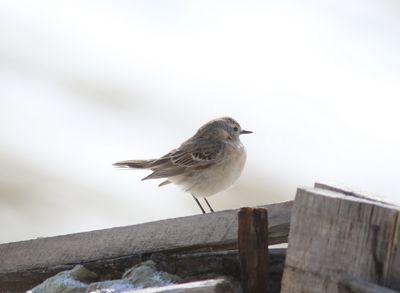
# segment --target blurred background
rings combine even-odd
[[[149,172],[117,170],[110,165],[119,160],[158,157],[178,146],[208,120],[227,115],[239,121],[244,129],[253,130],[254,134],[241,137],[249,156],[241,179],[230,189],[209,199],[213,207],[218,210],[265,204],[294,198],[297,186],[311,186],[315,181],[331,182],[367,191],[385,200],[400,203],[400,131],[400,2],[396,0],[314,1],[153,1],[11,1],[0,0],[0,243],[112,227],[200,213],[192,198],[173,185],[157,188],[158,181],[139,181]]]

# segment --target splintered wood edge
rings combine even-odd
[[[356,191],[352,191],[349,189],[342,188],[338,188],[324,184],[316,183],[314,187],[299,187],[296,194],[300,191],[310,194],[321,195],[332,198],[338,198],[352,201],[357,202],[361,202],[369,204],[376,205],[384,207],[391,209],[400,210],[400,206],[393,203],[381,201],[375,197],[370,197],[366,195],[362,195],[357,193]]]
[[[339,186],[321,182],[317,182],[314,184],[314,188],[319,189],[325,190],[342,193],[343,194],[347,196],[365,199],[371,201],[388,205],[399,206],[394,203],[389,203],[391,202],[384,201],[377,196],[364,191],[356,190],[352,188],[345,186]]]

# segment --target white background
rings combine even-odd
[[[189,137],[204,123],[213,118],[228,115],[239,121],[244,129],[253,130],[254,134],[241,137],[248,151],[248,161],[242,176],[232,188],[209,199],[216,210],[263,204],[293,198],[297,187],[311,185],[317,181],[334,182],[366,191],[400,204],[400,137],[399,133],[400,65],[400,3],[394,0],[350,1],[148,1],[4,1],[0,0],[0,243],[131,224],[200,213],[192,198],[173,186],[157,187],[158,181],[139,181],[149,173],[142,171],[117,171],[110,165],[117,160],[151,158],[163,155]]]

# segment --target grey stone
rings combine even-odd
[[[81,265],[77,265],[72,269],[68,271],[64,271],[59,273],[54,276],[49,278],[42,283],[27,292],[31,293],[84,293],[88,287],[88,283],[93,281],[97,278],[97,274],[87,269]]]
[[[130,269],[123,275],[123,279],[132,284],[140,288],[154,287],[159,286],[163,286],[182,281],[179,277],[162,271],[157,271],[155,262],[150,260],[137,265],[136,265]]]
[[[130,269],[123,275],[122,279],[92,283],[87,289],[86,293],[109,293],[128,292],[144,288],[152,287],[156,287],[168,285],[178,282],[182,279],[174,275],[164,272],[157,271],[155,261],[147,261],[134,266]]]

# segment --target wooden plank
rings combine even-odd
[[[147,288],[138,290],[130,291],[133,293],[183,293],[181,292],[190,293],[234,293],[238,291],[232,283],[227,280],[222,278],[212,279],[192,282],[181,284],[176,284],[159,287],[153,288]]]
[[[337,192],[341,193],[344,195],[366,199],[369,201],[373,201],[385,204],[397,206],[395,204],[383,201],[376,196],[365,192],[357,191],[351,189],[351,188],[344,186],[333,185],[331,184],[318,182],[314,184],[314,188]]]
[[[282,284],[282,293],[295,292],[339,292],[338,283],[345,273],[360,277],[366,281],[395,290],[400,290],[400,250],[398,246],[400,242],[400,207],[368,199],[363,196],[352,196],[348,191],[339,193],[340,189],[333,190],[328,188],[300,188],[297,192],[292,212],[289,243]]]
[[[399,291],[397,291],[379,286],[370,282],[351,276],[345,276],[339,281],[338,288],[341,293],[399,293]]]
[[[212,276],[227,276],[239,280],[240,278],[240,268],[238,255],[238,251],[231,250],[229,251],[201,252],[181,254],[177,253],[170,254],[162,253],[156,253],[147,255],[135,256],[128,256],[112,259],[95,261],[83,264],[84,266],[98,275],[100,280],[119,279],[127,269],[137,264],[147,260],[153,260],[157,265],[158,270],[167,272],[179,276],[185,280],[190,280],[199,279]],[[44,270],[40,270],[26,271],[14,273],[0,274],[0,293],[17,292],[25,292],[60,271],[72,269],[75,265],[67,265],[62,267],[54,267]],[[269,267],[270,293],[276,293],[280,292],[280,287],[283,271],[283,267],[286,254],[286,249],[282,248],[271,248],[269,251]]]
[[[240,268],[238,252],[237,250],[231,250],[229,251],[206,252],[183,254],[175,254],[171,255],[161,254],[155,254],[150,257],[150,259],[157,263],[157,268],[162,271],[177,275],[185,279],[188,278],[193,278],[197,276],[214,274],[217,275],[226,275],[240,280]],[[283,273],[283,267],[286,254],[286,248],[269,248],[269,265],[268,270],[269,274],[278,274]]]
[[[241,280],[243,293],[268,292],[269,263],[268,258],[268,211],[263,208],[241,208],[238,215],[239,219],[238,244],[241,273]]]
[[[172,254],[177,251],[182,254],[192,252],[228,250],[237,248],[237,235],[238,229],[237,210],[228,210],[205,215],[198,215],[129,226],[94,231],[4,244],[0,244],[0,289],[4,283],[15,284],[29,276],[34,279],[36,284],[40,282],[47,277],[60,271],[78,264],[88,264],[95,263],[107,265],[122,259],[129,259],[129,265],[153,253],[165,253]],[[292,203],[291,201],[264,206],[269,209],[269,244],[275,244],[282,243],[287,241]]]

